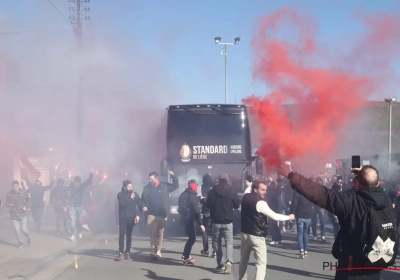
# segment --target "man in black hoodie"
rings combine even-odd
[[[56,219],[56,234],[59,235],[60,233],[61,222],[63,221],[64,229],[67,234],[69,232],[68,217],[67,209],[68,205],[68,191],[67,187],[64,186],[64,180],[61,178],[57,180],[56,186],[52,191],[50,195],[50,202],[55,211]]]
[[[365,215],[372,209],[376,212],[382,212],[385,216],[394,220],[392,205],[390,199],[385,193],[383,189],[379,187],[379,173],[372,165],[364,166],[358,173],[356,181],[356,192],[339,192],[331,190],[304,177],[299,174],[292,172],[289,164],[282,164],[278,169],[278,173],[288,178],[294,190],[304,196],[313,203],[336,215],[341,226],[339,232],[332,249],[332,254],[338,261],[335,279],[339,280],[354,279],[361,279],[370,280],[381,279],[381,270],[361,269],[366,266],[364,263],[366,255],[363,251],[363,243],[367,240],[360,240],[361,235],[360,230],[355,230],[361,228],[363,233],[372,230],[364,227],[369,223],[363,224]],[[391,244],[394,245],[394,248],[388,247],[383,250],[380,246],[378,239],[375,242],[376,246],[372,247],[373,251],[367,252],[368,255],[379,256],[378,251],[386,257],[391,254],[391,259],[397,255],[397,248],[398,240],[392,240]]]
[[[213,187],[214,183],[212,179],[210,174],[206,174],[203,176],[201,192],[202,194],[201,202],[202,204],[203,224],[206,230],[203,232],[202,236],[203,246],[203,250],[201,250],[201,254],[208,255],[209,255],[209,243],[208,241],[211,229],[211,223],[210,210],[207,206],[207,200],[208,194]],[[213,252],[212,256],[216,256],[216,252]]]
[[[207,206],[209,207],[212,221],[213,243],[213,249],[217,254],[217,271],[229,274],[231,271],[233,260],[233,213],[234,209],[238,209],[240,206],[240,202],[237,194],[229,183],[229,178],[227,174],[221,174],[219,178],[219,185],[215,187],[209,192],[207,200]],[[225,239],[226,245],[226,263],[223,259],[222,247],[222,238]]]
[[[198,185],[196,180],[188,180],[188,188],[180,195],[185,197],[183,199],[186,203],[185,211],[188,213],[182,213],[181,220],[185,228],[188,238],[184,248],[182,259],[184,265],[193,265],[194,258],[190,258],[190,254],[193,246],[196,241],[196,230],[195,221],[199,224],[203,233],[205,232],[205,228],[203,225],[198,207],[198,200],[197,196],[198,190]]]
[[[29,186],[28,193],[30,194],[31,198],[31,207],[32,217],[36,227],[36,230],[39,232],[41,228],[41,225],[43,213],[44,208],[43,199],[45,192],[53,187],[56,177],[54,177],[50,184],[47,186],[43,186],[41,181],[40,180],[36,180],[33,186]],[[29,184],[29,182],[26,183]]]
[[[71,241],[75,241],[77,233],[80,239],[82,236],[82,224],[83,202],[83,197],[85,189],[92,183],[93,177],[93,170],[91,170],[90,175],[87,181],[82,183],[81,177],[76,176],[71,184],[68,189],[69,199],[69,211],[71,222],[71,230],[72,234],[70,238]]]
[[[308,252],[308,230],[310,226],[312,215],[312,204],[306,197],[302,195],[297,192],[294,192],[290,209],[290,214],[294,214],[296,220],[297,232],[298,244],[300,252],[299,258],[303,259],[307,256]]]
[[[130,259],[130,251],[132,239],[132,233],[134,225],[138,223],[140,219],[139,215],[137,215],[137,209],[142,209],[142,205],[140,197],[136,192],[133,192],[133,186],[130,180],[123,181],[123,186],[120,193],[118,193],[117,198],[119,205],[119,254],[116,260],[120,261],[124,258],[128,260]],[[126,246],[124,252],[124,244],[125,234],[126,236]]]

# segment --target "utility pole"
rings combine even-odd
[[[396,101],[398,99],[395,97],[388,97],[390,98],[386,98],[383,100],[387,103],[389,103],[389,127],[388,147],[388,169],[390,172],[391,166],[391,158],[392,140],[392,103]]]
[[[83,86],[83,79],[81,63],[82,41],[83,37],[82,28],[82,19],[90,19],[90,17],[84,14],[90,11],[90,8],[87,6],[90,0],[69,0],[77,5],[74,7],[70,7],[70,11],[77,15],[70,16],[71,23],[74,27],[77,38],[78,47],[77,72],[78,76],[77,93],[77,153],[78,157],[82,153],[83,149]]]

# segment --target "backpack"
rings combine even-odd
[[[180,194],[178,201],[178,212],[181,216],[181,222],[184,223],[190,220],[191,216],[191,214],[189,202],[189,195],[186,191]]]
[[[360,265],[364,267],[386,268],[395,264],[398,251],[399,234],[397,227],[396,219],[392,210],[388,207],[384,209],[377,211],[371,207],[367,206],[367,211],[358,227],[353,231],[354,243],[353,252],[360,252],[354,256],[357,260],[361,261]]]

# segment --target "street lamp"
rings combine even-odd
[[[395,97],[388,97],[390,98],[386,98],[383,100],[387,103],[389,103],[389,131],[388,148],[388,168],[390,171],[391,165],[391,146],[392,122],[392,102],[394,102],[398,99]]]
[[[224,45],[224,47],[221,52],[221,54],[225,56],[225,104],[229,103],[228,102],[228,93],[227,68],[227,46],[230,45],[235,45],[239,44],[240,40],[240,37],[236,37],[234,40],[234,43],[225,43],[221,42],[221,37],[215,37],[214,40],[215,40],[215,44],[222,45]]]

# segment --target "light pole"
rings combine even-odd
[[[239,44],[240,40],[240,37],[236,37],[234,40],[234,43],[225,43],[221,42],[221,37],[216,37],[215,39],[214,37],[215,43],[215,44],[224,45],[224,47],[221,52],[221,54],[225,56],[225,104],[229,103],[228,102],[228,93],[227,68],[227,46],[230,45],[234,45]]]
[[[383,100],[387,103],[389,103],[389,131],[388,148],[388,168],[390,171],[391,165],[391,146],[392,122],[392,102],[396,101],[398,99],[395,97],[388,97],[390,98],[386,98]]]

